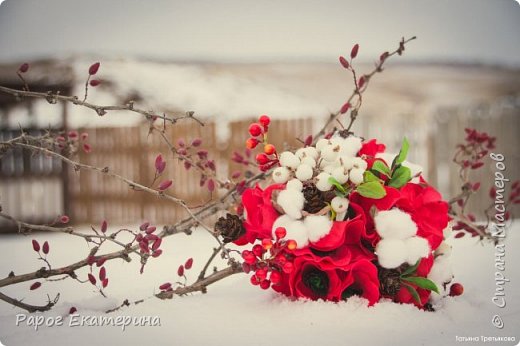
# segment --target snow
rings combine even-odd
[[[207,294],[195,294],[164,301],[154,298],[147,299],[144,303],[125,308],[109,316],[159,316],[161,325],[153,327],[128,326],[124,332],[119,326],[96,326],[69,327],[67,313],[71,306],[76,306],[80,315],[103,316],[103,310],[119,305],[125,297],[131,301],[152,296],[162,283],[176,281],[176,268],[189,257],[195,257],[193,268],[187,272],[190,279],[195,278],[215,243],[205,232],[195,232],[192,236],[179,235],[165,239],[163,243],[164,254],[148,264],[143,275],[138,275],[139,263],[118,261],[106,263],[110,283],[106,291],[109,298],[103,298],[89,285],[70,280],[44,283],[39,290],[28,291],[29,283],[2,288],[1,292],[24,300],[28,303],[42,303],[48,292],[52,297],[60,291],[62,297],[55,309],[39,315],[47,317],[64,316],[65,325],[58,327],[40,327],[37,331],[23,323],[15,327],[16,315],[24,312],[0,301],[0,340],[5,345],[106,345],[110,344],[141,345],[145,344],[164,345],[372,345],[456,345],[456,336],[515,336],[518,342],[520,335],[520,291],[518,287],[520,272],[516,266],[519,261],[520,227],[515,224],[506,241],[506,275],[511,281],[505,284],[507,306],[501,310],[490,301],[495,291],[495,248],[490,244],[480,245],[475,238],[450,239],[453,249],[453,271],[457,282],[464,284],[465,290],[463,296],[446,298],[436,312],[421,311],[410,305],[400,305],[384,301],[368,309],[364,300],[355,298],[337,304],[318,301],[292,301],[271,291],[264,291],[249,284],[249,276],[238,274],[209,287]],[[0,243],[1,271],[5,276],[11,270],[20,273],[32,271],[42,266],[31,249],[31,239],[48,240],[51,248],[49,258],[55,267],[86,257],[87,252],[82,239],[67,235],[38,233],[27,237],[19,235],[2,235]],[[504,330],[497,329],[490,323],[494,314],[501,314],[505,324]],[[87,273],[78,270],[79,277],[84,279]]]

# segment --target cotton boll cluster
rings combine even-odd
[[[337,136],[328,140],[324,139],[319,140],[316,147],[320,155],[320,167],[323,171],[336,179],[340,184],[344,184],[349,181],[355,185],[362,184],[364,177],[364,173],[367,168],[367,162],[361,158],[356,156],[362,145],[362,140],[357,137],[351,136],[344,138]],[[322,182],[322,188],[318,187],[321,191],[326,191],[332,187]]]
[[[378,212],[374,219],[377,232],[382,238],[377,245],[375,250],[378,256],[378,260],[381,266],[388,269],[396,268],[405,262],[413,266],[420,258],[427,257],[431,251],[428,241],[422,237],[416,236],[417,226],[410,215],[396,208],[390,210]]]
[[[440,290],[446,293],[445,284],[451,282],[454,276],[453,271],[451,259],[451,246],[444,241],[440,245],[434,252],[435,258],[434,263],[430,272],[428,275],[428,278],[433,281]],[[443,295],[434,295],[430,298],[435,302],[438,301]]]
[[[329,233],[332,226],[332,221],[327,216],[321,215],[310,215],[301,220],[297,220],[287,214],[281,216],[274,222],[272,230],[273,234],[278,227],[284,227],[287,231],[285,239],[291,239],[296,241],[298,249],[305,247],[311,242],[316,242],[318,241]]]
[[[304,206],[305,198],[302,192],[300,187],[295,182],[291,183],[291,188],[280,191],[278,195],[277,202],[279,206],[283,209],[285,213],[295,219],[300,219],[302,216],[302,211]]]

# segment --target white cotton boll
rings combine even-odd
[[[362,170],[363,172],[367,169],[368,165],[366,161],[359,157],[354,157],[353,160],[353,168]]]
[[[443,256],[448,257],[450,256],[452,252],[452,248],[451,245],[447,244],[446,242],[442,242],[439,246],[434,252],[435,256]]]
[[[332,209],[337,213],[341,213],[345,212],[348,208],[349,204],[349,200],[346,198],[337,196],[332,199],[331,204]]]
[[[337,168],[336,165],[332,164],[330,164],[322,168],[322,171],[331,175],[334,170],[335,169]]]
[[[321,138],[323,139],[319,139],[316,144],[316,148],[319,152],[320,151],[326,146],[330,144],[330,141],[327,139]]]
[[[362,183],[364,179],[363,174],[365,172],[360,169],[353,168],[350,172],[349,174],[349,178],[352,183],[356,185],[358,185]]]
[[[306,181],[312,178],[313,176],[313,168],[310,166],[306,164],[300,164],[296,170],[296,172],[295,174],[297,179],[299,179],[301,181]]]
[[[286,152],[281,153],[279,160],[281,165],[292,169],[296,169],[300,163],[300,159],[293,153],[288,151],[284,151]]]
[[[333,169],[331,173],[334,178],[341,184],[343,184],[347,182],[349,178],[348,171],[346,168],[342,167],[338,167],[338,168]]]
[[[395,208],[390,210],[378,212],[374,218],[377,233],[383,238],[406,239],[415,235],[417,231],[417,226],[409,214],[397,208]]]
[[[406,261],[407,257],[407,249],[404,241],[397,239],[381,239],[377,245],[375,251],[378,257],[378,261],[381,266],[385,268],[390,269],[396,268]]]
[[[321,191],[328,191],[332,188],[332,184],[328,181],[331,175],[329,173],[323,172],[317,176],[316,187]]]
[[[300,180],[296,179],[291,179],[291,180],[287,182],[286,189],[288,190],[292,190],[300,192],[303,188],[303,184]]]
[[[428,241],[424,238],[415,236],[405,240],[406,247],[408,252],[407,263],[413,265],[421,258],[426,257],[430,254],[431,250]]]
[[[315,168],[316,166],[316,162],[314,158],[307,156],[305,156],[305,157],[301,159],[301,164],[305,164],[311,167],[311,168]]]
[[[276,238],[275,233],[276,229],[280,227],[282,227],[288,230],[289,225],[296,220],[294,219],[288,215],[285,215],[285,214],[278,217],[273,224],[272,230],[273,238]]]
[[[308,240],[308,235],[307,228],[303,221],[296,220],[290,223],[286,228],[287,233],[284,239],[290,239],[295,240],[297,244],[296,249],[300,249],[308,245],[309,241]]]
[[[339,155],[340,146],[338,145],[332,145],[332,144],[324,147],[321,152],[321,157],[325,160],[331,162],[335,161],[336,159]]]
[[[315,160],[317,160],[319,156],[318,150],[314,147],[310,146],[305,148],[304,147],[304,152],[307,158],[308,157],[309,157]]]
[[[432,280],[436,284],[439,289],[442,289],[444,283],[450,282],[453,278],[453,271],[451,259],[450,257],[440,256],[435,259],[431,270],[428,275],[428,279]]]
[[[353,161],[354,158],[349,156],[341,155],[336,159],[336,163],[340,166],[341,166],[347,169],[348,170],[352,169],[353,167],[354,162]]]
[[[305,148],[298,148],[300,149],[296,150],[295,155],[300,159],[304,158],[306,155],[303,153],[305,152]]]
[[[344,140],[341,146],[341,153],[342,155],[351,156],[356,156],[362,146],[362,142],[361,138],[353,136],[350,136],[345,139]]]
[[[290,171],[285,167],[277,167],[273,172],[272,176],[275,183],[279,183],[282,184],[286,182],[290,177]]]
[[[302,213],[301,212],[303,208],[305,200],[303,193],[299,191],[288,189],[280,191],[278,195],[277,202],[282,208],[286,214],[294,218],[294,219],[298,219],[302,217]]]
[[[329,218],[329,217],[324,215],[320,216],[314,215],[309,215],[304,219],[304,223],[307,229],[308,238],[310,242],[316,242],[318,241],[329,233],[333,223]]]

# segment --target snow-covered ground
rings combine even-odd
[[[83,284],[70,280],[44,283],[40,289],[29,291],[29,282],[1,289],[2,293],[23,299],[28,303],[43,303],[47,293],[52,297],[59,292],[62,297],[53,311],[32,316],[58,317],[64,315],[64,324],[58,327],[39,326],[38,330],[24,322],[16,327],[16,316],[25,312],[0,301],[0,341],[5,345],[139,345],[338,345],[452,345],[463,343],[456,337],[514,336],[517,342],[497,342],[506,345],[517,344],[520,339],[520,272],[517,267],[520,262],[520,226],[510,228],[506,244],[506,276],[511,281],[505,285],[507,307],[500,309],[491,302],[495,291],[495,248],[490,244],[481,244],[472,238],[452,239],[454,267],[457,282],[461,282],[465,288],[464,296],[445,299],[442,307],[435,312],[420,311],[412,306],[382,302],[368,309],[363,299],[353,299],[338,304],[321,302],[303,301],[293,302],[270,291],[263,291],[249,284],[249,277],[240,273],[209,287],[207,294],[195,294],[164,301],[155,298],[147,299],[144,303],[122,309],[108,316],[158,316],[161,326],[129,326],[123,331],[120,326],[74,326],[69,326],[68,308],[75,306],[81,316],[106,316],[103,311],[119,304],[125,299],[135,300],[152,296],[160,284],[176,280],[177,267],[189,257],[194,257],[195,263],[188,276],[194,279],[215,242],[205,232],[196,232],[191,236],[179,235],[168,238],[163,243],[164,254],[148,264],[143,275],[138,275],[139,263],[112,262],[106,266],[110,283],[106,291],[108,298],[101,297],[90,284]],[[48,240],[51,248],[49,259],[55,267],[86,257],[87,250],[82,239],[58,234],[40,234],[25,237],[18,235],[2,235],[0,239],[1,274],[6,275],[13,269],[17,274],[35,270],[41,266],[31,247],[31,239]],[[505,327],[501,330],[494,327],[490,321],[496,313],[502,317]],[[80,278],[86,278],[86,270],[78,271]]]

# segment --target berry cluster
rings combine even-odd
[[[193,258],[188,258],[184,264],[184,265],[181,264],[178,268],[177,273],[179,277],[184,277],[184,278],[186,282],[185,270],[189,270],[192,268],[193,264]],[[163,292],[171,292],[173,291],[173,287],[171,282],[166,282],[159,286],[159,289]],[[177,282],[179,284],[184,285],[186,285],[181,283]]]
[[[159,257],[162,253],[160,246],[162,242],[162,239],[153,233],[157,230],[155,226],[151,226],[149,222],[144,222],[140,227],[141,233],[137,234],[135,240],[138,242],[141,254],[151,254],[152,257]]]
[[[254,270],[254,275],[251,276],[251,284],[258,285],[263,289],[267,289],[272,285],[277,285],[281,283],[282,277],[282,272],[289,275],[293,269],[292,256],[287,252],[296,249],[297,244],[293,239],[285,240],[287,233],[285,228],[280,227],[275,230],[276,239],[274,242],[268,238],[263,239],[261,244],[254,245],[251,251],[245,250],[241,253],[244,260],[243,267],[243,271],[247,274]]]
[[[259,164],[260,170],[265,172],[271,168],[279,162],[276,147],[272,144],[268,142],[268,135],[269,125],[271,121],[267,115],[263,115],[259,117],[258,123],[254,123],[250,124],[249,128],[249,132],[251,136],[246,142],[246,146],[249,150],[256,148],[259,144],[263,144],[263,153],[259,153],[255,158],[257,163]]]
[[[54,143],[56,147],[62,151],[66,155],[75,153],[80,145],[85,153],[89,154],[92,150],[92,146],[87,142],[88,138],[88,133],[85,132],[80,134],[76,130],[71,130],[66,134],[60,135],[56,137]]]

